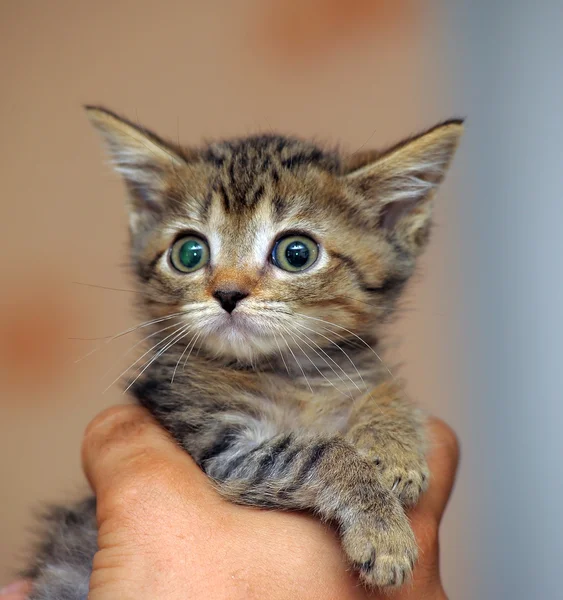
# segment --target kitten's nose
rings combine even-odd
[[[221,305],[223,309],[229,313],[232,313],[236,306],[239,301],[247,297],[249,294],[245,292],[239,290],[229,291],[218,290],[213,293],[213,295],[218,301]]]

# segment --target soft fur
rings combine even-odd
[[[116,169],[122,174],[128,187],[132,260],[136,270],[139,305],[148,321],[142,325],[154,344],[135,366],[139,369],[127,386],[207,473],[221,494],[236,503],[268,508],[312,511],[338,528],[346,556],[367,586],[399,586],[411,575],[418,549],[403,507],[415,504],[428,483],[422,413],[408,401],[378,354],[378,326],[388,318],[429,236],[433,195],[446,172],[462,132],[461,121],[451,120],[385,151],[340,155],[295,138],[265,135],[212,143],[196,150],[174,145],[102,108],[88,107],[89,119],[103,135]],[[86,598],[88,577],[95,548],[95,499],[90,499],[76,508],[55,510],[49,517],[49,534],[30,571],[34,581],[33,600],[74,600]],[[283,272],[269,258],[275,241],[286,232],[305,234],[319,243],[318,262],[301,273]],[[179,273],[169,262],[172,243],[187,232],[196,233],[209,243],[211,258],[208,266],[192,273]],[[214,296],[217,290],[245,294],[232,313],[225,311]]]

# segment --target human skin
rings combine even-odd
[[[347,566],[336,534],[329,526],[306,514],[262,510],[235,505],[221,498],[208,478],[145,410],[135,406],[118,406],[104,411],[87,427],[82,453],[85,472],[98,500],[99,550],[95,556],[88,600],[183,600],[187,598],[207,600],[369,600],[443,600],[447,598],[440,581],[438,542],[439,526],[453,486],[459,458],[458,444],[454,433],[445,423],[433,418],[428,425],[431,444],[428,460],[431,473],[431,486],[409,515],[420,549],[413,580],[392,595],[366,590]],[[25,600],[28,582],[16,582],[16,588],[1,595],[3,600]]]

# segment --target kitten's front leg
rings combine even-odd
[[[377,387],[357,402],[350,420],[350,426],[345,438],[375,465],[380,472],[381,480],[385,487],[393,491],[405,506],[411,506],[417,503],[420,494],[428,488],[429,473],[425,456],[427,444],[425,435],[424,422],[420,411],[406,399],[400,387],[392,383],[386,383]]]
[[[186,397],[174,394],[162,384],[149,381],[137,385],[135,391],[140,403],[150,409],[153,414],[216,483],[219,491],[224,497],[236,503],[260,507],[312,511],[323,519],[337,523],[346,555],[368,586],[399,586],[411,573],[417,554],[416,542],[408,520],[396,495],[381,483],[380,475],[373,462],[362,456],[352,444],[339,435],[315,435],[302,432],[281,432],[276,418],[269,419],[255,409],[257,403],[231,399],[229,403],[206,402],[187,407]]]
[[[323,519],[335,522],[339,530],[346,555],[365,583],[371,586],[399,586],[410,576],[417,554],[417,548],[413,533],[399,501],[393,493],[381,485],[377,469],[341,437],[317,437],[288,433],[279,435],[249,449],[239,445],[234,438],[229,445],[217,444],[215,451],[203,457],[202,468],[216,481],[221,495],[236,503],[261,507],[313,511]]]

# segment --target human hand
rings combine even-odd
[[[330,527],[307,514],[260,510],[232,504],[220,498],[207,477],[192,460],[143,409],[133,406],[120,406],[105,411],[92,422],[86,432],[83,448],[84,469],[98,499],[99,550],[95,557],[88,600],[150,600],[221,599],[302,600],[382,600],[390,597],[361,587],[355,575],[347,566],[337,537]],[[412,581],[393,594],[393,600],[445,600],[446,596],[440,581],[438,559],[438,528],[454,482],[458,459],[456,435],[440,420],[432,420],[429,425],[432,444],[429,459],[432,485],[409,515],[421,551]],[[3,600],[25,600],[27,587],[2,596]]]

